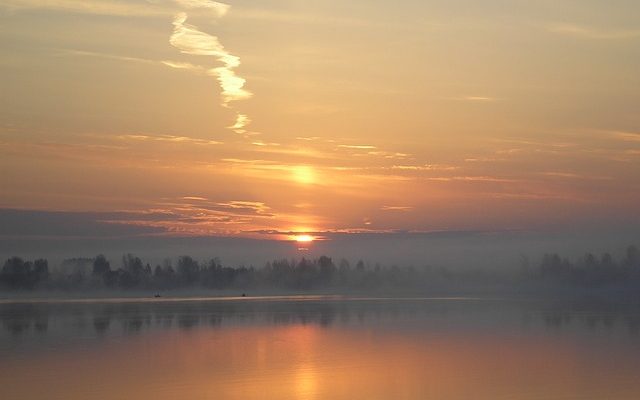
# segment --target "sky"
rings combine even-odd
[[[318,239],[340,240],[343,236],[427,234],[435,232],[570,232],[607,226],[606,232],[620,232],[640,226],[640,25],[640,3],[634,0],[484,0],[326,1],[276,0],[215,2],[207,0],[3,0],[0,4],[0,193],[0,236],[6,240],[27,237],[222,237],[282,240],[307,232]]]

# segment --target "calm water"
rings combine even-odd
[[[634,307],[470,299],[350,299],[331,297],[292,297],[247,299],[133,300],[21,303],[0,302],[0,399],[25,399],[343,399],[432,399],[436,400],[559,399],[640,399],[640,309]]]

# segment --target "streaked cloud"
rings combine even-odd
[[[451,165],[426,164],[425,164],[421,165],[394,165],[390,168],[393,170],[418,171],[452,171],[460,168],[459,167]]]
[[[0,8],[4,8],[13,11],[43,10],[70,13],[98,15],[119,16],[125,17],[136,16],[147,17],[169,15],[174,12],[175,8],[162,3],[156,4],[151,4],[148,2],[124,1],[100,0],[101,1],[91,0],[3,0],[0,4]]]
[[[191,9],[206,9],[214,11],[218,17],[222,17],[227,13],[230,8],[230,5],[218,2],[207,0],[174,0],[179,4],[184,7]]]
[[[283,146],[279,143],[271,142],[255,141],[251,143],[251,144],[255,146],[266,147],[278,147]]]
[[[176,15],[173,22],[174,30],[170,38],[170,44],[178,49],[183,53],[193,55],[211,56],[215,57],[217,61],[223,63],[222,67],[211,68],[207,70],[207,74],[217,77],[222,89],[223,103],[226,107],[230,101],[245,99],[251,97],[252,93],[243,88],[247,80],[240,77],[235,73],[234,69],[240,65],[240,59],[226,50],[217,37],[203,32],[193,25],[186,23],[188,17],[186,13],[182,12]],[[194,66],[185,63],[179,64],[169,65],[175,68],[181,68],[194,69]]]
[[[181,69],[199,73],[206,73],[207,69],[201,66],[197,65],[187,62],[174,61],[168,60],[164,60],[160,62],[169,67],[176,69]]]
[[[149,64],[158,64],[158,61],[136,57],[126,56],[117,54],[101,53],[97,52],[87,51],[72,49],[58,49],[59,53],[63,54],[79,56],[85,56],[101,58],[114,60],[119,61],[133,62]]]
[[[541,175],[555,178],[568,179],[591,180],[611,180],[611,178],[606,176],[596,175],[583,175],[571,172],[557,171],[550,171],[541,173]]]
[[[239,134],[244,134],[248,132],[244,129],[251,121],[248,116],[244,114],[238,113],[234,125],[233,125],[228,128]]]
[[[210,68],[186,62],[164,61],[163,63],[169,67],[202,73],[216,78],[221,88],[222,106],[228,107],[231,102],[250,98],[253,94],[245,88],[246,79],[237,75],[235,69],[240,66],[240,58],[230,53],[221,43],[217,36],[211,35],[202,31],[195,26],[187,23],[188,15],[184,11],[175,15],[173,22],[174,29],[169,41],[171,45],[185,54],[201,56],[213,56],[222,66]],[[223,17],[228,11],[230,6],[226,4],[207,0],[175,0],[180,4],[188,9],[203,8],[212,10],[217,17]],[[252,120],[245,114],[237,112],[235,123],[228,128],[239,134],[248,134],[246,127]]]
[[[216,204],[222,207],[227,207],[234,210],[253,210],[256,214],[273,216],[270,213],[270,208],[266,204],[262,202],[248,201],[230,201]]]
[[[181,198],[183,200],[200,201],[208,201],[208,199],[203,197],[193,196],[186,196]]]
[[[170,142],[179,143],[188,143],[200,145],[219,145],[224,143],[219,141],[218,141],[195,138],[182,136],[166,135],[144,135],[129,134],[125,135],[121,135],[115,136],[119,139],[123,140],[146,141]]]
[[[455,181],[470,182],[482,182],[505,183],[513,183],[521,181],[516,179],[497,177],[491,176],[452,176],[450,177],[429,177],[424,179],[432,181],[451,182]]]
[[[366,153],[371,156],[377,156],[381,157],[385,159],[405,159],[411,157],[411,155],[406,153],[397,152],[381,151],[370,151]]]
[[[483,96],[466,96],[464,99],[464,100],[473,101],[488,102],[495,101],[498,99],[495,98]]]
[[[376,146],[368,145],[346,145],[342,144],[337,146],[340,148],[350,149],[365,150],[372,150],[376,149]]]
[[[228,4],[207,0],[131,0],[127,1],[107,0],[6,0],[0,3],[0,8],[4,8],[14,12],[34,10],[43,10],[56,12],[127,17],[151,17],[173,15],[178,7],[194,10],[200,10],[214,13],[218,17],[224,16],[230,8]]]
[[[407,212],[412,211],[414,208],[415,207],[407,206],[383,206],[379,209],[382,211],[388,211]]]
[[[162,202],[157,202],[147,209],[137,210],[130,210],[112,215],[106,215],[100,220],[107,223],[145,227],[149,229],[160,229],[169,235],[237,235],[241,233],[244,226],[262,226],[262,221],[269,221],[276,217],[269,206],[262,202],[241,200],[219,201],[213,201],[201,196],[186,196],[176,199],[166,199]]]
[[[627,29],[623,30],[619,29],[599,29],[576,24],[561,23],[549,25],[546,28],[549,32],[558,34],[590,39],[608,40],[623,39],[631,39],[640,38],[640,29]]]
[[[631,142],[640,142],[640,133],[636,132],[613,131],[612,131],[607,133],[612,136],[614,138],[622,141]]]

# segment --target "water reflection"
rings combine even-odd
[[[151,301],[0,304],[0,384],[3,399],[103,399],[142,398],[165,399],[380,399],[551,399],[639,399],[640,343],[637,336],[640,313],[636,307],[587,304],[558,304],[488,300],[447,300],[311,299],[215,301]]]
[[[46,335],[52,321],[54,330],[85,331],[90,329],[99,336],[110,333],[133,334],[148,330],[176,328],[187,330],[203,327],[219,327],[227,325],[250,324],[284,325],[311,324],[322,327],[376,324],[418,322],[433,329],[443,327],[442,323],[465,324],[477,329],[516,326],[527,330],[542,326],[553,330],[580,329],[612,331],[624,329],[628,334],[637,335],[640,331],[640,308],[632,306],[585,304],[549,304],[537,302],[509,302],[497,300],[432,299],[410,300],[399,299],[381,300],[325,299],[298,301],[294,299],[241,301],[233,302],[205,301],[130,301],[121,303],[105,302],[82,302],[0,303],[0,321],[6,332],[12,336],[37,333]]]

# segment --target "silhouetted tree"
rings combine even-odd
[[[632,245],[627,248],[625,258],[623,262],[624,266],[628,268],[635,269],[640,269],[640,250],[636,246]]]
[[[200,269],[199,264],[189,256],[181,256],[178,261],[178,274],[182,282],[188,284],[192,284],[198,280]]]
[[[98,255],[93,262],[93,267],[92,274],[93,276],[102,277],[107,273],[111,271],[110,264],[108,260],[106,259],[104,255]]]
[[[34,262],[25,261],[19,257],[12,257],[5,262],[0,273],[0,281],[10,288],[15,289],[33,289],[39,283],[49,278],[48,262],[43,259],[39,259]]]

